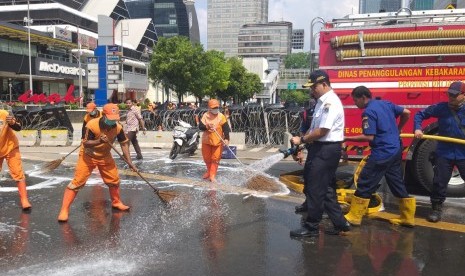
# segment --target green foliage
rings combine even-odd
[[[161,83],[165,86],[177,92],[178,100],[181,102],[184,96],[195,88],[197,83],[202,77],[203,71],[198,69],[205,68],[204,64],[204,52],[201,44],[192,44],[187,37],[179,36],[168,38],[161,37],[154,49],[149,69],[149,76],[155,83]]]
[[[79,109],[79,103],[69,103],[69,109],[71,110],[75,110]]]
[[[309,96],[308,90],[283,90],[280,95],[280,98],[285,101],[288,102],[295,102],[299,104],[304,104],[304,103],[309,101],[310,97]]]
[[[159,83],[172,90],[176,91],[179,102],[182,102],[183,97],[189,93],[202,100],[205,96],[212,97],[217,97],[223,100],[227,100],[232,97],[242,102],[251,98],[254,93],[260,93],[262,86],[260,79],[257,75],[247,72],[242,63],[242,59],[236,58],[226,59],[223,52],[213,50],[205,52],[200,44],[192,44],[187,38],[178,36],[170,38],[161,38],[155,47],[149,69],[149,76],[155,83]]]
[[[299,53],[294,53],[290,54],[285,57],[284,64],[286,69],[304,69],[309,68],[310,61],[310,57],[309,53],[305,52],[306,53],[303,52]]]

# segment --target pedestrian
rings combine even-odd
[[[422,138],[423,134],[421,125],[424,120],[431,118],[438,118],[438,135],[461,139],[465,139],[465,108],[464,104],[465,100],[465,83],[461,82],[453,82],[447,91],[448,97],[448,101],[429,106],[425,110],[417,112],[414,119],[415,138]],[[447,186],[451,178],[454,166],[456,166],[463,180],[465,177],[465,146],[457,143],[450,143],[438,141],[436,150],[433,157],[435,163],[434,170],[433,185],[430,197],[432,208],[432,212],[428,215],[427,220],[431,222],[437,222],[441,220],[443,204],[446,199]]]
[[[309,87],[312,94],[318,100],[314,110],[313,117],[310,127],[304,136],[295,136],[290,141],[295,145],[306,144],[308,153],[304,168],[304,193],[306,197],[307,211],[307,218],[302,223],[303,228],[290,231],[290,235],[296,237],[315,237],[319,236],[319,224],[322,219],[323,211],[327,213],[335,229],[325,231],[327,234],[338,235],[342,232],[346,232],[350,230],[350,226],[344,217],[340,206],[337,201],[335,176],[341,155],[344,126],[344,113],[342,103],[331,87],[329,76],[325,71],[317,70],[310,74],[308,82],[302,87]]]
[[[9,170],[11,178],[15,181],[18,189],[22,209],[26,211],[30,210],[32,206],[28,199],[26,187],[26,179],[22,165],[21,156],[19,148],[19,142],[14,131],[20,131],[22,127],[19,121],[17,121],[12,112],[5,110],[0,110],[0,171],[4,160],[6,160]]]
[[[212,182],[216,182],[216,176],[223,149],[223,142],[227,147],[229,144],[230,134],[230,128],[225,116],[219,112],[219,103],[215,98],[208,101],[208,112],[204,113],[199,123],[199,129],[203,131],[202,140],[202,156],[207,168],[207,172],[203,176],[204,179],[208,179]]]
[[[58,218],[59,223],[68,221],[69,209],[78,192],[86,183],[94,168],[98,168],[103,181],[109,188],[111,203],[113,208],[121,211],[127,211],[130,207],[125,205],[121,202],[119,185],[120,181],[119,174],[114,160],[111,154],[111,145],[116,139],[120,143],[123,154],[130,167],[133,168],[129,153],[128,140],[123,130],[123,128],[118,122],[120,118],[118,105],[109,103],[103,107],[103,117],[93,119],[88,122],[86,128],[86,133],[81,146],[77,163],[74,177],[67,186],[64,193],[62,206]]]
[[[82,135],[81,139],[85,138],[84,137],[87,123],[92,119],[101,117],[101,113],[97,108],[96,104],[93,102],[89,102],[86,106],[86,115],[84,116],[82,130]]]
[[[355,136],[346,136],[344,141],[368,142],[371,148],[371,152],[358,178],[356,190],[351,200],[350,212],[344,216],[352,225],[361,225],[362,219],[367,210],[372,195],[379,187],[379,183],[384,175],[388,186],[393,195],[400,200],[399,205],[400,217],[389,220],[393,224],[411,227],[415,225],[414,218],[416,207],[416,201],[414,197],[410,197],[408,193],[403,179],[402,162],[402,143],[400,137],[400,133],[410,116],[410,111],[407,109],[384,100],[373,100],[371,91],[366,86],[359,86],[352,90],[351,95],[355,104],[359,109],[363,109],[362,116],[362,134]],[[395,121],[400,117],[399,122]]]
[[[130,141],[133,146],[136,153],[136,159],[143,159],[141,151],[137,138],[137,134],[140,128],[141,130],[142,128],[144,136],[146,134],[146,130],[142,116],[140,110],[134,105],[130,99],[126,100],[126,104],[129,108],[126,116],[126,120],[125,131],[127,137]]]

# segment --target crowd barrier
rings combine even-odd
[[[280,105],[273,105],[265,107],[257,104],[243,106],[233,105],[221,110],[228,117],[228,121],[232,131],[230,144],[240,150],[248,147],[267,146],[276,146],[285,147],[289,146],[290,133],[298,134],[303,111],[302,107],[285,108]],[[23,140],[23,145],[45,145],[49,146],[64,145],[79,145],[81,138],[82,119],[84,112],[80,115],[69,112],[74,124],[71,123],[66,111],[63,107],[49,106],[33,106],[26,108],[17,108],[13,110],[17,118],[21,121],[24,130],[30,131],[17,136]],[[142,110],[143,120],[148,131],[146,135],[139,133],[138,137],[141,147],[170,148],[173,142],[172,132],[180,119],[196,127],[198,120],[208,110],[204,108],[190,109],[185,108],[172,110],[157,110],[153,112]],[[126,111],[121,111],[121,120],[124,125]],[[67,139],[64,132],[48,132],[48,130],[67,130]],[[45,136],[43,141],[41,133],[44,129]]]

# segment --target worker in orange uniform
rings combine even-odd
[[[222,152],[223,142],[227,147],[229,143],[229,138],[230,128],[226,118],[223,114],[219,112],[219,103],[215,98],[208,101],[208,112],[204,113],[199,123],[199,129],[203,131],[202,140],[202,155],[207,168],[207,172],[203,176],[204,179],[208,179],[212,182],[216,182],[216,176]]]
[[[118,122],[120,118],[119,113],[119,107],[115,104],[106,104],[103,108],[103,114],[101,118],[96,118],[89,121],[86,126],[86,131],[80,151],[75,171],[74,179],[69,183],[64,193],[62,206],[58,218],[59,223],[68,221],[69,209],[78,192],[79,189],[83,187],[95,167],[97,167],[104,182],[108,186],[113,208],[123,211],[127,211],[130,207],[125,205],[121,202],[119,186],[120,180],[117,168],[114,160],[111,154],[111,144],[117,139],[120,144],[125,158],[131,168],[134,168],[130,158],[128,140],[124,132],[122,127]]]
[[[100,118],[102,116],[100,111],[97,108],[96,104],[93,102],[89,102],[86,106],[86,115],[84,116],[82,130],[82,139],[84,138],[86,130],[86,126],[88,122],[92,119],[96,118]]]
[[[12,113],[5,110],[0,110],[0,171],[4,159],[6,160],[12,179],[16,181],[20,198],[21,205],[23,210],[30,210],[32,206],[28,200],[26,186],[26,182],[21,160],[21,155],[19,149],[19,143],[14,131],[21,131],[21,124],[16,119]]]

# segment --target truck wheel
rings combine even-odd
[[[175,142],[174,142],[170,152],[169,154],[169,158],[173,160],[176,158],[179,153],[181,149],[181,147]]]
[[[412,161],[412,171],[415,181],[419,184],[429,192],[431,192],[432,188],[433,178],[434,174],[433,169],[433,165],[431,161],[431,156],[437,145],[437,141],[433,140],[423,140],[416,148],[413,154]],[[454,169],[451,180],[449,182],[447,192],[447,196],[452,197],[461,197],[465,196],[465,182],[460,176],[457,170]]]

